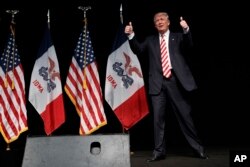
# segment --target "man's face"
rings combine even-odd
[[[161,33],[161,34],[166,32],[169,28],[170,22],[167,15],[164,13],[157,13],[154,17],[154,24],[159,33]]]

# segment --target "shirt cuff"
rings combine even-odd
[[[189,31],[189,27],[183,29],[184,34],[187,34]]]
[[[132,32],[129,36],[128,34],[128,39],[131,40],[135,35],[134,31],[133,34]]]

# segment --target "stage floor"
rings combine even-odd
[[[131,156],[131,167],[229,167],[229,148],[221,147],[209,147],[206,151],[209,157],[209,159],[201,159],[194,157],[194,154],[189,149],[183,148],[172,148],[168,150],[166,159],[160,161],[152,162],[149,163],[145,161],[152,156],[152,151],[135,151]]]
[[[146,160],[151,157],[153,151],[149,150],[137,150],[131,151],[130,159],[131,167],[230,167],[230,150],[250,150],[249,147],[232,147],[218,146],[214,147],[206,147],[206,151],[210,159],[202,159],[196,158],[191,150],[186,148],[179,148],[173,147],[168,149],[166,159],[160,161],[148,163]],[[21,167],[22,165],[23,151],[25,150],[19,149],[14,149],[9,151],[1,151],[0,156],[0,167]]]

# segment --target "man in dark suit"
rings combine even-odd
[[[139,43],[134,33],[131,21],[125,28],[125,33],[128,35],[130,46],[133,52],[138,55],[142,55],[147,54],[149,59],[149,74],[148,78],[149,84],[149,88],[148,92],[151,98],[154,120],[154,146],[153,157],[147,160],[150,162],[165,159],[166,155],[166,144],[165,137],[166,139],[165,128],[165,117],[167,110],[171,108],[175,113],[181,129],[186,139],[195,153],[197,157],[204,159],[208,158],[204,151],[204,148],[199,138],[191,116],[191,105],[187,96],[187,92],[191,92],[197,88],[196,84],[190,69],[187,64],[184,55],[185,50],[193,46],[191,33],[188,25],[182,17],[180,19],[180,25],[183,29],[183,33],[176,33],[170,32],[169,28],[170,22],[168,14],[165,12],[159,12],[154,15],[154,24],[159,34],[147,37],[142,43]]]

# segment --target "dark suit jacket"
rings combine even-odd
[[[189,31],[187,34],[179,33],[174,33],[170,32],[169,39],[169,49],[171,62],[172,66],[172,70],[185,90],[191,91],[197,88],[197,86],[194,79],[190,69],[188,66],[183,53],[184,49],[191,47],[193,46],[191,33]],[[148,88],[149,86],[149,94],[157,94],[160,92],[163,80],[163,77],[161,63],[160,49],[159,36],[157,35],[153,35],[146,38],[144,42],[139,43],[135,35],[133,39],[129,40],[130,45],[133,52],[137,55],[144,55],[143,52],[145,52],[149,57],[149,74],[148,79],[149,83]]]

